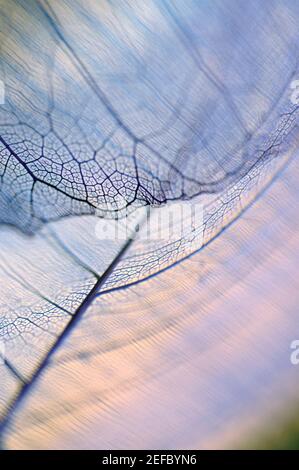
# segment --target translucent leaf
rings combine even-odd
[[[1,433],[5,448],[98,447],[182,448],[221,445],[252,428],[263,418],[284,406],[299,387],[287,353],[298,320],[295,278],[298,268],[296,161],[298,109],[291,95],[297,72],[298,5],[287,1],[241,3],[236,1],[194,2],[169,1],[133,2],[55,1],[1,1],[1,78],[5,86],[5,102],[0,107],[0,295],[0,360],[0,397]],[[158,226],[172,207],[172,237]],[[159,230],[146,236],[151,223]]]

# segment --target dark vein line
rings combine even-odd
[[[26,396],[29,390],[39,378],[46,367],[48,366],[53,355],[67,336],[69,335],[75,326],[82,317],[86,310],[96,297],[97,292],[109,276],[124,254],[128,249],[134,240],[134,233],[125,243],[122,248],[106,270],[98,280],[79,306],[71,319],[62,333],[58,338],[46,355],[39,366],[34,373],[29,381],[24,383],[22,379],[23,385],[18,394],[8,406],[8,411],[0,423],[0,438],[2,441],[5,430],[9,424],[16,409],[19,406]],[[142,222],[135,227],[135,233],[137,233]]]
[[[31,284],[26,282],[20,274],[21,273],[15,272],[15,271],[8,263],[9,269],[9,270],[5,269],[2,265],[1,270],[11,279],[17,283],[22,287],[33,294],[39,298],[40,298],[45,301],[59,310],[61,310],[68,315],[72,315],[71,312],[66,309],[58,304],[47,296],[46,296]]]
[[[85,270],[94,276],[97,281],[101,279],[101,275],[100,275],[82,260],[77,254],[73,252],[69,246],[65,243],[63,241],[59,236],[53,227],[47,226],[47,229],[49,233],[52,238],[56,243],[56,247],[58,245],[69,258],[74,262],[80,266]],[[47,241],[50,242],[50,238],[47,238]]]
[[[2,354],[0,356],[3,361],[4,364],[10,371],[21,383],[25,384],[26,382],[25,378],[19,374],[19,373],[11,363],[8,359],[4,358]]]
[[[75,51],[64,35],[59,21],[55,13],[47,0],[39,1],[38,0],[38,4],[42,12],[48,21],[49,24],[55,34],[65,47],[68,53],[70,58],[75,65],[79,66],[80,70],[86,81],[101,101],[103,105],[113,118],[118,125],[134,140],[136,140],[135,136],[131,129],[125,124],[116,110],[110,102],[108,98],[98,84],[94,79],[85,65]],[[44,4],[46,7],[45,9]]]
[[[95,296],[98,298],[111,293],[124,290],[142,283],[153,278],[154,278],[160,274],[165,272],[176,266],[182,262],[192,257],[197,254],[208,246],[228,229],[237,222],[241,215],[247,212],[270,188],[277,180],[286,170],[287,168],[296,157],[298,157],[298,153],[295,151],[283,164],[277,172],[273,176],[269,182],[263,187],[254,199],[250,201],[248,205],[241,210],[236,216],[225,225],[212,237],[204,244],[199,248],[156,272],[148,275],[140,279],[121,285],[109,288],[98,292]]]

